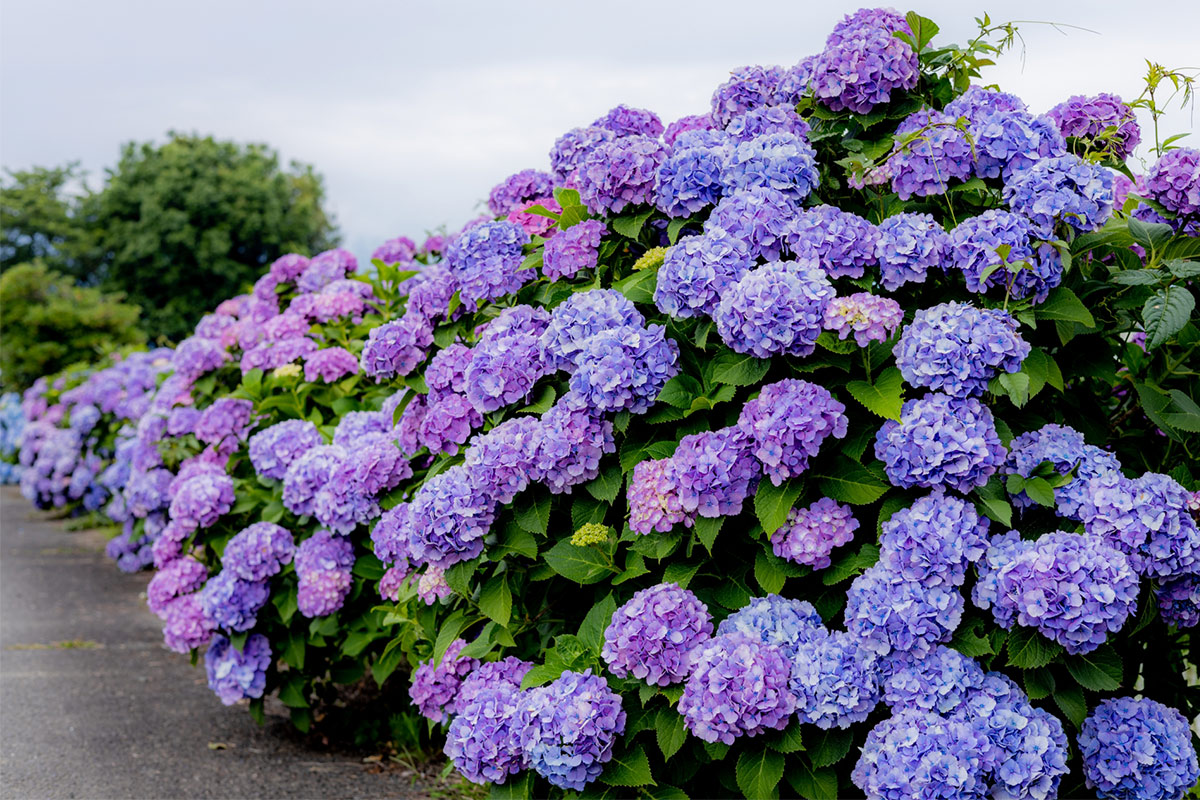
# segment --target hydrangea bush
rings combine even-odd
[[[264,695],[276,692],[303,730],[340,684],[409,681],[412,708],[445,735],[445,752],[461,773],[501,797],[593,796],[1010,797],[1178,797],[1197,781],[1195,746],[1184,719],[1200,713],[1192,630],[1200,618],[1200,416],[1194,284],[1200,273],[1200,153],[1159,143],[1146,170],[1130,157],[1142,137],[1130,106],[1111,95],[1070,99],[1037,117],[1016,97],[979,85],[979,69],[1014,40],[1014,28],[985,21],[969,47],[933,44],[937,25],[917,15],[870,8],[845,17],[819,52],[792,66],[741,66],[714,92],[711,109],[665,125],[649,110],[621,106],[553,142],[547,170],[522,169],[491,190],[487,216],[419,245],[403,236],[386,242],[363,269],[347,251],[280,258],[247,294],[223,302],[172,352],[129,412],[100,406],[112,392],[42,384],[25,394],[24,483],[33,502],[104,503],[155,575],[147,595],[171,649],[200,652],[217,697],[261,715]],[[93,469],[106,464],[107,494],[89,501]],[[111,444],[81,445],[97,423],[113,433]]]

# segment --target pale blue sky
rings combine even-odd
[[[352,250],[364,258],[380,240],[403,233],[417,238],[443,223],[455,228],[474,215],[491,185],[524,167],[546,168],[548,148],[562,131],[589,122],[619,102],[653,109],[666,121],[706,110],[713,89],[739,64],[791,64],[819,49],[833,23],[860,4],[787,1],[662,3],[625,0],[596,3],[309,2],[208,0],[204,4],[129,1],[5,0],[0,8],[0,164],[14,169],[79,159],[96,177],[116,160],[122,141],[160,139],[169,128],[273,145],[284,158],[312,162],[326,177],[330,205]],[[1010,53],[984,78],[1022,96],[1034,111],[1043,111],[1071,94],[1111,91],[1132,99],[1140,90],[1145,57],[1173,66],[1200,66],[1200,4],[1165,2],[1141,4],[1045,0],[1013,2],[921,0],[910,6],[941,24],[939,40],[964,42],[975,30],[973,18],[988,10],[994,19],[1059,21],[1094,29],[1097,33],[1022,24],[1027,50]],[[1173,111],[1164,127],[1171,133],[1197,130],[1190,112]]]

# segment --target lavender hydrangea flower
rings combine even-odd
[[[936,644],[948,641],[960,622],[964,606],[963,597],[955,587],[944,584],[927,587],[918,582],[910,581],[881,564],[877,564],[855,579],[847,594],[845,621],[847,630],[859,638],[862,646],[882,657],[901,653],[910,658],[922,658]]]
[[[1138,580],[1125,555],[1096,535],[1056,532],[1043,535],[1032,546],[1023,548],[996,574],[996,595],[993,612],[999,624],[1008,629],[1014,622],[1037,628],[1043,635],[1062,644],[1069,653],[1087,653],[1103,644],[1109,633],[1119,631],[1137,604]]]
[[[570,393],[566,397],[597,414],[625,410],[638,414],[645,413],[652,405],[665,384],[677,373],[678,349],[674,341],[666,337],[664,328],[658,324],[643,328],[630,325],[601,331],[589,338],[575,356],[576,370],[570,380]]]
[[[406,376],[425,358],[425,349],[433,343],[432,329],[425,320],[417,316],[407,314],[400,319],[390,321],[370,331],[360,358],[362,371],[377,381],[399,375]]]
[[[1088,481],[1078,513],[1088,531],[1104,537],[1113,545],[1127,554],[1133,567],[1138,573],[1161,579],[1196,572],[1200,564],[1200,527],[1188,512],[1189,493],[1168,475],[1148,473],[1133,481],[1117,473],[1104,473]]]
[[[545,242],[542,270],[544,277],[551,281],[574,278],[580,271],[595,268],[598,262],[598,251],[602,238],[608,231],[604,223],[598,220],[584,220],[556,234]]]
[[[707,608],[695,595],[673,583],[662,583],[638,592],[614,613],[604,635],[605,640],[601,655],[612,673],[619,677],[632,676],[651,685],[664,686],[684,680],[690,672],[689,657],[694,648],[702,645],[712,635],[713,627]]]
[[[789,661],[794,660],[801,646],[823,639],[829,635],[820,616],[809,602],[785,598],[777,594],[770,594],[764,597],[752,598],[748,604],[721,622],[717,630],[717,635],[743,634],[766,645],[779,648]]]
[[[883,681],[883,701],[895,712],[906,708],[915,708],[945,716],[960,709],[984,682],[984,672],[977,662],[946,646],[937,645],[922,658],[901,664]]]
[[[162,617],[169,603],[179,597],[192,593],[203,586],[208,576],[207,568],[198,561],[190,557],[177,558],[156,572],[147,587],[147,605],[152,612]]]
[[[1146,174],[1145,181],[1148,197],[1176,216],[1168,221],[1176,231],[1191,236],[1200,235],[1200,149],[1190,148],[1177,148],[1165,152]]]
[[[835,292],[822,270],[794,261],[769,263],[748,273],[730,287],[721,300],[715,316],[718,331],[725,343],[738,352],[766,359],[777,353],[804,357],[811,354],[822,328],[825,309]]]
[[[601,145],[617,138],[615,132],[600,127],[591,126],[572,129],[557,139],[549,155],[552,170],[556,178],[565,185],[576,185],[579,180],[579,172],[589,154]]]
[[[657,139],[664,131],[664,127],[659,117],[653,112],[648,110],[630,107],[624,104],[619,104],[604,115],[593,122],[592,126],[603,128],[611,131],[619,137],[635,135],[641,135]]]
[[[489,211],[496,216],[505,216],[522,204],[535,199],[551,196],[553,189],[553,177],[548,173],[531,169],[525,169],[510,176],[492,189],[489,194],[488,203]]]
[[[1102,93],[1095,96],[1074,95],[1049,110],[1046,114],[1054,123],[1063,137],[1076,140],[1078,144],[1090,151],[1107,153],[1119,161],[1125,161],[1141,141],[1141,134],[1133,110],[1117,96],[1109,93]]]
[[[169,513],[172,521],[188,530],[210,527],[232,508],[235,499],[232,479],[216,466],[212,469],[200,472],[180,481],[171,501]]]
[[[844,340],[852,334],[860,347],[866,347],[873,341],[886,342],[899,327],[903,319],[903,311],[899,303],[894,300],[863,292],[843,297],[834,297],[826,307],[824,318],[824,329],[837,333],[839,339]]]
[[[527,398],[535,383],[549,370],[541,349],[541,339],[547,328],[550,318],[544,310],[526,306],[518,306],[506,310],[487,327],[472,352],[471,360],[464,374],[465,396],[477,411],[487,413]]]
[[[681,522],[690,527],[693,523],[693,515],[685,511],[680,500],[674,460],[668,459],[642,461],[635,465],[627,492],[627,502],[629,509],[631,530],[642,535],[656,531],[665,533]]]
[[[706,131],[702,133],[691,133],[683,135],[663,161],[656,176],[654,195],[654,205],[670,217],[688,217],[717,202],[723,193],[722,170],[730,148],[729,140],[719,133]]]
[[[477,308],[479,303],[498,299],[515,292],[535,276],[532,270],[519,270],[523,260],[523,246],[529,243],[529,235],[518,225],[508,221],[482,223],[465,231],[453,240],[447,250],[446,261],[456,282],[464,306],[469,309]]]
[[[485,688],[470,699],[459,702],[460,711],[451,722],[446,737],[444,751],[461,774],[472,782],[504,784],[510,775],[518,773],[528,765],[518,737],[519,711],[519,694],[510,687]]]
[[[789,686],[796,699],[796,709],[799,720],[825,730],[835,727],[844,729],[867,718],[877,705],[880,696],[873,654],[862,649],[854,636],[838,630],[826,637],[801,645],[792,661],[792,672]]]
[[[1048,424],[1039,429],[1022,434],[1011,441],[1009,459],[1004,469],[1005,474],[1016,474],[1028,479],[1042,462],[1050,462],[1059,475],[1066,475],[1074,470],[1075,476],[1070,482],[1054,489],[1057,513],[1061,516],[1072,519],[1079,519],[1081,507],[1087,495],[1088,480],[1104,473],[1117,471],[1120,465],[1114,455],[1095,446],[1086,444],[1082,434],[1069,427],[1057,424]],[[1013,505],[1019,509],[1028,508],[1034,503],[1023,490],[1012,496]]]
[[[875,456],[884,462],[888,478],[893,484],[904,488],[945,486],[964,492],[983,485],[1005,460],[1007,453],[998,436],[990,410],[974,398],[957,398],[938,392],[904,403],[899,421],[889,420],[877,432],[875,446]]]
[[[925,108],[907,117],[896,130],[897,144],[889,160],[892,168],[892,188],[904,201],[916,196],[944,195],[952,180],[964,180],[970,177],[973,168],[971,143],[966,135],[947,114]]]
[[[674,146],[680,135],[690,131],[706,131],[715,129],[716,123],[711,114],[685,116],[667,125],[662,137],[668,147]]]
[[[216,369],[222,365],[229,359],[229,354],[215,340],[191,337],[181,342],[172,355],[171,360],[176,374],[190,381]]]
[[[727,192],[753,188],[772,188],[794,202],[800,203],[820,184],[820,178],[813,148],[805,139],[794,134],[780,132],[765,134],[749,141],[739,143],[728,151],[721,173],[721,182]]]
[[[600,144],[586,156],[579,171],[579,190],[581,198],[591,213],[598,215],[616,215],[628,206],[648,203],[653,200],[655,179],[667,153],[660,142],[647,136],[634,134]]]
[[[354,255],[341,247],[323,252],[312,258],[307,266],[297,279],[296,284],[297,289],[302,292],[313,292],[317,291],[330,282],[343,278],[357,269],[357,261]]]
[[[760,467],[752,454],[752,443],[748,436],[737,427],[727,427],[716,431],[693,434],[683,437],[672,457],[680,504],[686,512],[709,518],[740,513],[744,501],[756,484]]]
[[[943,267],[945,256],[950,244],[950,237],[940,225],[928,214],[901,213],[887,218],[877,228],[879,236],[875,254],[880,266],[882,287],[888,291],[894,291],[907,282],[924,283],[929,269],[936,267]]]
[[[874,727],[868,735],[851,776],[854,783],[870,797],[886,800],[913,800],[926,797],[984,798],[989,796],[980,758],[987,745],[987,740],[974,726],[962,721],[944,718],[921,709],[903,709]]]
[[[628,325],[644,327],[645,320],[634,304],[618,291],[610,289],[598,289],[573,294],[553,310],[549,324],[542,336],[540,346],[545,358],[554,368],[570,370],[573,366],[576,354],[590,337],[603,330]]]
[[[1032,221],[1034,232],[1045,238],[1053,237],[1056,223],[1062,223],[1080,233],[1098,230],[1113,214],[1113,173],[1107,168],[1086,162],[1072,154],[1040,160],[1007,182],[1003,191],[1004,198],[1013,212],[1023,215]]]
[[[308,266],[311,260],[306,257],[298,254],[287,254],[275,260],[269,268],[269,273],[275,277],[279,283],[285,283],[292,282],[300,276]]]
[[[446,264],[441,262],[427,267],[411,280],[406,308],[406,317],[412,317],[410,324],[416,325],[422,319],[427,326],[431,326],[446,318],[449,313],[449,304],[454,294],[459,288],[455,275]]]
[[[789,224],[788,248],[792,253],[817,255],[822,268],[830,278],[847,277],[862,277],[866,266],[875,262],[879,235],[874,225],[859,216],[828,205],[822,205],[800,212]]]
[[[498,661],[484,662],[474,669],[460,684],[457,694],[457,699],[460,709],[484,691],[496,689],[519,690],[526,674],[533,668],[533,664],[510,655]]]
[[[787,379],[763,387],[758,397],[746,403],[739,417],[738,427],[750,441],[751,451],[776,486],[787,479],[802,474],[807,468],[809,458],[816,456],[824,440],[830,436],[841,439],[846,435],[848,422],[845,416],[845,406],[839,402],[823,387],[797,379]]]
[[[455,454],[461,445],[465,443],[474,429],[483,425],[483,416],[465,395],[449,394],[430,401],[417,432],[418,441],[434,455],[441,453]]]
[[[427,480],[412,500],[410,514],[412,533],[409,545],[413,558],[423,563],[433,563],[444,568],[460,561],[474,558],[482,549],[482,539],[490,529],[494,517],[495,499],[475,490],[469,474],[469,469],[459,464]]]
[[[835,111],[849,110],[864,115],[877,105],[889,102],[895,90],[907,90],[916,86],[919,76],[917,55],[908,44],[894,36],[894,30],[908,31],[907,23],[884,10],[869,10],[873,17],[861,17],[834,31],[827,41],[825,50],[811,62],[810,85],[814,95]]]
[[[993,111],[973,120],[970,129],[975,142],[975,157],[974,170],[979,177],[990,178],[1002,177],[1006,183],[1016,179],[1035,164],[1043,159],[1065,155],[1065,143],[1049,117],[1036,117],[1024,112]]]
[[[522,693],[520,703],[520,745],[533,769],[554,786],[578,791],[597,778],[611,758],[617,738],[624,732],[626,719],[619,695],[609,689],[603,678],[593,675],[590,669],[581,673],[566,671],[554,682]]]
[[[217,400],[202,412],[196,423],[194,432],[197,439],[203,443],[218,444],[227,438],[240,436],[243,430],[249,425],[253,410],[252,401],[225,397]]]
[[[359,507],[374,509],[373,505],[365,500],[395,487],[401,482],[412,476],[412,467],[397,445],[394,438],[390,434],[372,433],[360,438],[356,447],[349,451],[347,462],[352,472],[350,486],[351,493],[357,495]],[[374,516],[363,511],[364,516]],[[360,517],[355,521],[366,521]]]
[[[913,320],[903,331],[895,349],[896,364],[909,385],[934,389],[956,397],[981,395],[987,390],[988,382],[999,372],[1016,373],[1032,348],[1017,332],[1017,322],[1007,312],[997,309],[978,309],[970,305],[951,302],[918,311]]]
[[[736,117],[748,111],[770,105],[774,105],[779,85],[784,77],[785,69],[776,65],[768,66],[752,65],[740,67],[732,71],[730,79],[718,86],[712,97],[712,117],[720,128],[725,128]]]
[[[401,236],[387,240],[372,253],[372,259],[378,259],[389,265],[410,263],[415,260],[417,252],[416,244],[409,237]]]
[[[810,131],[810,125],[797,114],[793,104],[782,104],[754,108],[733,117],[725,127],[725,133],[735,142],[748,141],[765,134],[783,132],[806,138]]]
[[[325,616],[341,608],[353,582],[351,571],[355,561],[354,550],[352,543],[325,530],[318,530],[314,535],[302,542],[296,550],[294,558],[295,571],[298,577],[298,609],[303,616],[310,618]]]
[[[829,498],[822,497],[807,508],[798,507],[791,509],[783,526],[771,536],[772,549],[778,557],[798,563],[811,566],[815,569],[823,569],[831,565],[830,555],[834,549],[850,542],[859,524],[852,514],[852,509]]]
[[[422,716],[443,724],[450,716],[459,712],[458,691],[463,680],[480,665],[479,660],[459,655],[467,644],[462,638],[453,641],[446,649],[439,663],[435,664],[433,660],[425,661],[414,670],[409,692],[410,698]]]
[[[206,617],[219,627],[239,632],[251,629],[257,623],[257,614],[269,598],[270,590],[266,581],[245,581],[232,572],[223,571],[206,583],[200,593],[200,601]]]
[[[1077,739],[1088,787],[1096,790],[1099,797],[1123,800],[1163,800],[1183,797],[1200,776],[1200,767],[1187,720],[1179,711],[1148,698],[1117,697],[1103,700],[1084,722]]]
[[[494,493],[498,503],[505,504],[512,502],[516,495],[525,489],[531,479],[535,477],[534,463],[542,431],[540,422],[537,418],[526,416],[507,420],[486,433],[476,437],[466,451],[465,462],[469,470],[469,476],[479,493]]]
[[[268,638],[260,634],[252,634],[245,642],[240,653],[225,636],[214,635],[205,654],[205,666],[209,686],[224,705],[232,705],[243,699],[262,698],[266,684],[266,672],[271,665],[272,655]]]
[[[200,593],[194,592],[170,601],[160,616],[164,621],[163,633],[165,645],[174,652],[185,654],[209,642],[215,630],[215,626],[205,613],[200,601]]]
[[[968,290],[981,294],[995,287],[1008,287],[1012,297],[1018,299],[1030,297],[1034,303],[1045,302],[1050,290],[1061,283],[1063,273],[1060,254],[1052,246],[1044,242],[1036,245],[1031,241],[1035,233],[1032,223],[1018,214],[992,209],[963,221],[951,232],[947,254],[948,262],[963,272]],[[1000,245],[1009,247],[1008,255],[1002,258],[997,249]],[[985,277],[983,273],[995,265],[1001,265]]]
[[[253,582],[264,581],[280,572],[282,566],[291,563],[295,549],[293,538],[290,532],[280,526],[269,522],[261,521],[244,528],[227,543],[221,559],[223,573],[227,572],[244,581]]]
[[[277,480],[283,479],[289,466],[304,453],[324,442],[314,423],[304,420],[287,420],[264,429],[249,438],[249,457],[257,473],[261,476]]]
[[[333,444],[347,448],[356,447],[363,438],[374,434],[388,432],[391,428],[391,418],[381,412],[359,411],[351,411],[343,415],[338,422],[333,434]]]
[[[1163,621],[1178,628],[1191,628],[1200,624],[1200,574],[1187,574],[1162,581],[1155,589],[1160,615]]]
[[[695,663],[677,707],[691,733],[704,741],[731,744],[741,735],[753,736],[771,729],[784,729],[796,706],[796,699],[789,687],[791,665],[782,649],[741,633],[728,633],[712,638],[698,648],[694,656]]]
[[[763,257],[771,261],[777,261],[782,257],[790,234],[790,221],[798,211],[796,205],[783,193],[770,187],[756,187],[746,190],[736,191],[722,198],[713,211],[705,224],[705,231],[720,228],[747,245],[753,258]]]
[[[359,359],[343,348],[339,347],[325,348],[309,354],[305,358],[304,375],[307,382],[314,383],[321,380],[327,383],[332,383],[358,371]]]
[[[581,409],[565,395],[542,417],[538,447],[533,466],[534,472],[552,493],[569,493],[573,486],[590,481],[599,475],[599,463],[602,456],[616,451],[612,423]]]
[[[979,517],[972,505],[939,489],[916,501],[909,507],[896,512],[880,529],[880,564],[907,580],[931,586],[943,583],[958,587],[964,581],[968,564],[979,560],[987,548],[988,520]]]
[[[659,310],[674,317],[689,317],[701,314],[711,315],[716,311],[722,294],[754,265],[747,243],[712,225],[703,235],[685,237],[669,248],[659,269],[654,298]]]
[[[240,368],[244,376],[253,369],[272,370],[290,364],[300,358],[318,349],[317,343],[308,337],[290,337],[274,341],[263,341],[244,353],[240,362]]]

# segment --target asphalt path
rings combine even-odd
[[[364,755],[318,750],[290,730],[280,707],[268,707],[267,723],[259,728],[243,706],[224,707],[207,687],[203,668],[161,646],[161,622],[145,608],[144,593],[149,574],[124,575],[103,554],[104,537],[96,532],[70,532],[64,524],[32,509],[11,486],[0,488],[0,798],[413,798],[429,796],[412,772],[364,760]]]

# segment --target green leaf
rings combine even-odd
[[[623,474],[618,464],[613,463],[601,471],[599,476],[585,485],[585,489],[596,499],[611,504],[617,497],[620,492],[623,482]]]
[[[550,512],[551,498],[547,492],[524,492],[514,506],[514,518],[521,527],[533,534],[545,534],[548,528]]]
[[[456,611],[443,621],[439,629],[434,643],[433,662],[439,665],[446,650],[473,621],[461,609]]]
[[[686,563],[675,562],[667,565],[663,573],[663,582],[678,584],[682,588],[687,588],[693,578],[698,571],[701,565],[699,562],[690,564]]]
[[[784,756],[767,748],[747,750],[739,756],[736,768],[736,782],[744,796],[750,800],[761,800],[778,797],[778,785],[783,776],[784,766]]]
[[[1177,284],[1158,290],[1146,303],[1142,310],[1143,323],[1146,334],[1146,351],[1152,350],[1164,343],[1187,324],[1195,307],[1195,299],[1191,292],[1182,285]]]
[[[1171,259],[1164,264],[1173,276],[1183,279],[1200,277],[1200,261],[1186,261],[1182,259]]]
[[[830,331],[823,331],[818,337],[817,344],[826,350],[830,352],[843,355],[853,353],[861,349],[853,338],[840,338]]]
[[[1115,691],[1121,688],[1123,673],[1123,665],[1120,657],[1111,645],[1104,645],[1090,653],[1068,656],[1064,661],[1068,671],[1083,688],[1098,692],[1106,692]]]
[[[699,517],[695,522],[694,528],[697,538],[711,555],[715,541],[724,523],[725,517],[707,518],[703,517]]]
[[[981,656],[995,654],[990,642],[986,636],[981,636],[978,631],[982,623],[977,617],[971,626],[961,625],[955,632],[949,646],[966,656],[970,658],[976,658]]]
[[[714,360],[712,366],[712,380],[718,383],[737,386],[744,386],[757,384],[763,379],[770,367],[770,361],[765,359],[759,359],[749,355],[735,353],[731,351],[726,351],[717,356]]]
[[[487,617],[506,628],[511,617],[512,603],[512,596],[508,584],[506,575],[494,576],[482,585],[479,601],[479,608]]]
[[[1031,383],[1029,374],[1022,372],[1015,373],[1002,373],[998,378],[998,382],[1015,406],[1019,408],[1025,405],[1031,397],[1030,385]]]
[[[802,737],[802,726],[798,720],[793,720],[782,732],[772,735],[765,743],[769,747],[777,752],[788,754],[798,752],[804,749]]]
[[[1030,669],[1045,666],[1062,652],[1062,646],[1046,639],[1034,629],[1018,626],[1011,633],[1007,644],[1009,665],[1025,669]]]
[[[480,565],[481,559],[477,558],[462,562],[458,562],[445,570],[444,577],[451,590],[457,594],[469,598],[473,592],[471,581]]]
[[[1158,269],[1140,269],[1138,270],[1123,270],[1117,271],[1110,275],[1109,282],[1114,284],[1131,286],[1136,285],[1154,285],[1160,283],[1164,276],[1163,271]]]
[[[372,676],[376,683],[377,687],[381,687],[399,666],[406,656],[403,648],[399,646],[399,640],[395,640],[371,666]],[[398,646],[390,646],[393,644]]]
[[[569,205],[581,205],[581,199],[578,190],[561,187],[556,187],[553,192],[555,200],[561,207],[565,207]]]
[[[1065,716],[1077,727],[1082,725],[1087,715],[1087,708],[1082,689],[1077,686],[1069,686],[1056,690],[1053,694],[1053,699]]]
[[[623,279],[613,284],[612,288],[618,291],[634,303],[647,304],[653,304],[655,291],[657,283],[657,269],[647,269],[635,272]]]
[[[638,213],[615,218],[610,221],[609,227],[615,232],[630,239],[637,240],[645,223],[654,214],[654,209],[652,208]]]
[[[288,624],[291,620],[298,608],[297,593],[296,589],[289,589],[285,591],[277,591],[272,596],[272,603],[276,606],[281,620],[284,624]]]
[[[1080,323],[1088,328],[1095,328],[1095,319],[1075,293],[1065,286],[1059,286],[1051,292],[1047,300],[1035,308],[1038,319]]]
[[[290,708],[307,708],[309,704],[305,691],[305,680],[298,672],[289,675],[280,687],[278,695],[280,701]]]
[[[282,656],[285,663],[298,670],[302,670],[304,666],[306,646],[306,637],[301,633],[293,633],[288,636]]]
[[[655,785],[648,759],[642,746],[638,744],[635,748],[625,753],[614,755],[601,776],[601,781],[612,786],[633,787],[651,785]]]
[[[1038,477],[1032,477],[1025,480],[1023,489],[1030,499],[1045,507],[1051,508],[1055,508],[1055,497],[1053,489],[1045,478]]]
[[[546,385],[539,393],[538,397],[534,402],[519,409],[517,413],[525,413],[541,415],[551,408],[556,398],[557,394],[553,386]]]
[[[1182,438],[1168,419],[1165,412],[1171,402],[1170,397],[1162,392],[1158,387],[1149,384],[1135,383],[1134,387],[1138,395],[1143,411],[1149,419],[1169,437],[1178,441]]]
[[[579,584],[590,584],[595,583],[614,573],[605,555],[593,547],[580,547],[570,543],[570,536],[562,539],[544,554],[545,561],[556,573]]]
[[[532,800],[533,794],[534,774],[532,770],[522,772],[516,776],[509,776],[508,780],[502,784],[493,783],[489,785],[489,800]],[[571,190],[556,189],[556,193],[564,191],[575,191]]]
[[[977,511],[1007,527],[1011,527],[1013,511],[1011,506],[1007,500],[1002,484],[998,477],[994,476],[986,485],[975,490]]]
[[[848,754],[853,742],[853,735],[850,730],[833,729],[818,731],[806,750],[812,763],[815,768],[830,766],[839,762]]]
[[[502,538],[489,553],[492,558],[498,560],[508,555],[519,555],[531,559],[536,558],[538,550],[537,543],[531,533],[514,524],[509,524],[506,528]]]
[[[1155,251],[1162,249],[1173,236],[1173,231],[1169,224],[1157,223],[1148,223],[1130,216],[1127,221],[1129,233],[1135,242],[1141,245],[1148,250]]]
[[[931,20],[911,11],[906,14],[906,21],[916,43],[915,49],[918,54],[922,52],[927,44],[933,39],[940,30],[938,25]]]
[[[585,616],[581,624],[577,635],[580,641],[598,654],[602,648],[605,633],[617,608],[614,598],[610,593],[601,601],[592,607]]]
[[[792,788],[805,800],[838,800],[838,779],[835,771],[828,768],[814,770],[807,764],[802,763],[788,770],[787,779]]]
[[[880,373],[873,384],[863,381],[851,381],[846,384],[846,389],[856,400],[873,413],[886,419],[899,420],[904,400],[902,376],[898,368],[890,367]]]
[[[760,549],[756,555],[754,566],[754,577],[765,594],[776,594],[781,591],[788,575],[781,570],[775,562],[774,557],[770,555],[764,550]]]
[[[585,205],[578,204],[562,206],[563,210],[559,219],[558,226],[560,230],[566,230],[578,223],[588,219],[590,215]]]
[[[788,515],[804,488],[804,482],[800,479],[787,480],[777,487],[770,478],[765,478],[759,482],[754,499],[755,512],[768,537],[775,533],[787,520]]]
[[[1024,671],[1023,676],[1026,692],[1031,700],[1039,700],[1050,696],[1055,691],[1055,681],[1051,670],[1047,668],[1039,668]]]
[[[829,474],[816,476],[822,493],[835,500],[853,505],[868,505],[880,499],[891,487],[879,474],[847,458],[839,456]]]
[[[865,542],[857,552],[843,552],[838,559],[834,560],[831,566],[822,571],[821,575],[823,584],[827,586],[833,585],[859,574],[877,563],[880,553],[879,547],[874,542]]]
[[[658,711],[655,726],[657,742],[665,760],[668,760],[676,754],[686,741],[688,734],[683,716],[673,708],[663,708]]]
[[[677,446],[677,442],[671,441],[645,441],[639,442],[627,437],[621,447],[619,456],[622,472],[630,472],[637,464],[644,460],[655,460],[665,458],[673,454]]]

